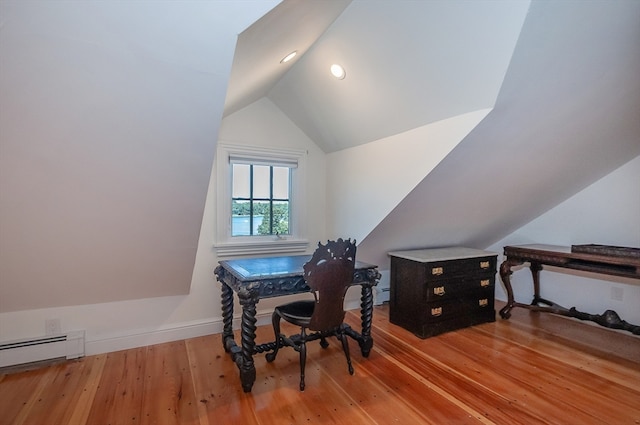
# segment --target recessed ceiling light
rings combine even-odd
[[[297,51],[293,51],[284,57],[280,62],[281,63],[285,63],[289,61],[294,58],[297,54]]]
[[[346,72],[343,67],[337,64],[333,64],[330,69],[333,76],[339,79],[344,79],[346,75]]]

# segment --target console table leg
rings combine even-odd
[[[543,268],[541,264],[536,262],[530,262],[530,269],[532,274],[534,291],[534,296],[531,305],[537,305],[540,300],[541,302],[540,293],[540,272]]]
[[[500,316],[504,319],[508,319],[511,315],[510,310],[514,307],[515,303],[513,291],[510,280],[512,273],[511,267],[520,263],[515,263],[511,261],[508,258],[501,264],[499,273],[504,286],[507,293],[507,303],[499,312]]]

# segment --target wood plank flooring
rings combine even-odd
[[[640,424],[640,338],[566,318],[514,309],[512,318],[444,334],[423,340],[388,322],[388,306],[375,307],[373,334],[376,343],[369,358],[363,359],[356,344],[350,342],[355,374],[349,375],[339,342],[332,340],[329,348],[323,351],[316,342],[309,346],[305,392],[298,391],[299,371],[297,354],[291,349],[283,349],[274,363],[266,363],[263,354],[256,356],[257,378],[252,393],[246,395],[241,389],[235,365],[222,349],[220,334],[89,357],[19,372],[0,371],[0,425],[89,424],[93,425],[122,424],[262,424],[568,424]],[[271,327],[258,328],[258,342],[273,340]],[[347,320],[358,328],[358,311],[349,312]]]

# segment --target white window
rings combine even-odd
[[[304,222],[304,189],[306,152],[299,150],[261,148],[238,145],[219,144],[216,163],[217,175],[217,223],[216,248],[218,256],[226,256],[252,254],[295,253],[306,251],[309,242],[305,239]]]

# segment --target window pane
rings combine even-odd
[[[276,199],[289,199],[289,176],[290,168],[286,167],[273,167],[273,197]]]
[[[285,235],[290,234],[289,219],[289,201],[273,201],[273,234]]]
[[[270,235],[270,205],[269,201],[253,201],[254,215],[254,235]]]
[[[246,236],[250,235],[251,224],[250,217],[250,203],[247,201],[238,201],[234,200],[232,203],[232,236]]]
[[[270,166],[255,165],[253,166],[254,178],[253,182],[254,186],[254,198],[270,198]]]
[[[233,173],[232,178],[233,183],[232,198],[249,198],[250,194],[250,166],[245,164],[233,164],[232,173]]]

